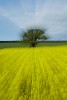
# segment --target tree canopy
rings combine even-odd
[[[32,47],[36,47],[34,46],[36,45],[38,40],[43,39],[47,39],[46,32],[46,30],[36,28],[34,29],[33,27],[32,29],[28,29],[27,31],[23,33],[23,41],[25,41],[25,40],[29,43],[30,43]]]

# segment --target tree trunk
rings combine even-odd
[[[35,47],[35,43],[30,44],[33,46],[31,47]]]

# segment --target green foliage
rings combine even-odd
[[[23,38],[23,41],[28,41],[31,45],[32,46],[34,47],[37,43],[37,40],[40,39],[47,39],[47,35],[46,37],[45,32],[47,30],[39,29],[35,29],[37,28],[33,29],[28,29],[26,33],[25,31],[22,38]]]

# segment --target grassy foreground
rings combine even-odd
[[[50,46],[52,47],[47,46],[44,47],[26,48],[12,48],[0,49],[0,100],[67,100],[67,46]]]

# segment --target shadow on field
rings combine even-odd
[[[28,76],[27,79],[23,80],[20,85],[19,90],[19,96],[17,97],[23,97],[23,99],[28,100],[32,100],[32,98],[35,100],[36,97],[37,99],[38,100],[38,98],[41,98],[39,100],[44,100],[44,98],[45,97],[46,98],[49,97],[50,93],[50,88],[51,88],[49,83],[47,80],[46,82],[44,78],[43,78],[39,80],[39,85],[40,83],[39,87],[37,84],[37,80],[35,76],[34,75],[35,79],[34,84],[33,86],[32,77],[31,80]],[[44,96],[43,98],[43,93],[44,95]],[[46,92],[44,92],[44,91],[45,91]],[[46,100],[47,99],[45,99],[45,100]]]

